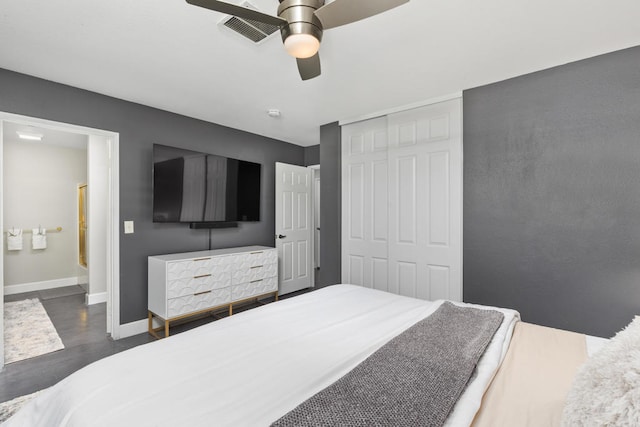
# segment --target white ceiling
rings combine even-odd
[[[57,130],[43,127],[5,121],[3,124],[3,142],[9,141],[24,144],[31,144],[50,145],[81,150],[87,150],[88,135]],[[42,135],[42,141],[21,140],[16,132],[23,132],[33,134],[38,134]]]
[[[224,15],[187,4],[184,0],[3,0],[0,9],[0,67],[305,146],[319,143],[319,125],[386,110],[604,53],[640,45],[640,0],[563,0],[415,0],[370,19],[326,31],[320,51],[323,74],[318,78],[304,82],[299,77],[294,60],[285,53],[278,34],[257,46],[217,26]],[[277,0],[251,0],[261,10],[275,15]],[[282,111],[276,120],[265,113],[272,107]]]

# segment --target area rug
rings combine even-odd
[[[4,310],[4,336],[5,364],[31,358],[62,349],[64,346],[46,311],[38,299],[29,299],[25,300],[5,303]]]
[[[18,397],[12,400],[6,402],[0,403],[0,423],[4,422],[9,418],[16,412],[25,404],[44,390],[41,390],[34,393]]]

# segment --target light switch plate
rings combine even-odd
[[[124,221],[124,233],[127,234],[133,234],[134,232],[134,221]]]

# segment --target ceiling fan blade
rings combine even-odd
[[[410,0],[336,0],[326,4],[315,11],[315,14],[320,20],[324,29],[334,28],[343,25],[364,19],[396,7],[408,2]]]
[[[270,15],[238,5],[216,0],[185,0],[190,4],[241,18],[248,19],[272,25],[279,26],[287,24],[287,21],[279,17]]]
[[[321,74],[321,67],[319,55],[317,52],[314,56],[308,58],[302,59],[298,58],[297,61],[298,69],[302,80],[308,80],[316,77]]]

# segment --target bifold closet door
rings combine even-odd
[[[342,130],[342,281],[413,297],[433,300],[441,298],[462,301],[461,261],[462,257],[462,164],[461,99],[448,101],[344,126]]]
[[[386,118],[377,118],[343,127],[342,144],[342,282],[388,291],[388,262],[387,258],[388,236],[388,173],[387,148],[388,142]]]

